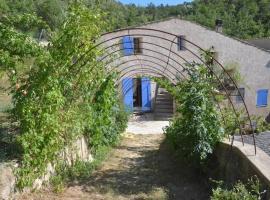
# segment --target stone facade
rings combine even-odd
[[[257,107],[257,90],[264,89],[270,90],[270,52],[240,40],[229,37],[221,33],[214,31],[192,22],[176,18],[163,21],[155,22],[141,26],[143,28],[155,29],[168,32],[177,35],[182,35],[188,40],[206,50],[212,48],[217,52],[217,59],[223,66],[236,65],[240,72],[244,82],[238,87],[245,88],[245,100],[250,114],[266,116],[270,111],[270,98],[268,92],[268,105],[263,107]],[[201,51],[195,46],[188,42],[185,42],[185,47],[190,50],[178,51],[177,40],[175,36],[149,30],[140,30],[132,29],[124,30],[107,34],[102,37],[103,41],[112,38],[116,38],[107,42],[104,46],[109,46],[114,44],[113,48],[108,48],[108,52],[115,52],[121,56],[120,45],[114,45],[121,42],[121,36],[126,35],[130,35],[141,38],[142,44],[142,54],[138,54],[124,57],[115,60],[111,66],[117,66],[121,63],[125,63],[118,67],[118,69],[124,77],[133,77],[139,74],[141,75],[167,76],[173,83],[184,77],[178,71],[183,69],[185,63],[194,61],[201,62],[201,60],[190,52],[200,55]],[[186,75],[184,71],[182,74]]]

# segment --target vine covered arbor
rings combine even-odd
[[[76,5],[71,8],[66,21],[56,34],[52,34],[49,40],[49,45],[45,47],[28,36],[15,29],[16,25],[25,22],[43,27],[43,23],[29,15],[24,15],[16,21],[5,20],[2,24],[1,51],[3,55],[0,61],[10,80],[13,105],[12,112],[14,119],[18,122],[20,131],[18,141],[21,147],[20,166],[17,173],[18,177],[18,186],[22,188],[33,185],[34,181],[45,174],[47,168],[50,163],[60,168],[64,165],[58,158],[65,148],[73,144],[77,139],[85,137],[90,151],[94,154],[101,148],[115,144],[126,127],[127,117],[119,101],[119,88],[125,103],[133,103],[130,97],[130,81],[137,76],[149,83],[150,77],[156,82],[166,80],[171,88],[175,88],[187,80],[194,78],[194,72],[199,68],[205,72],[202,80],[210,80],[214,87],[208,92],[215,104],[214,110],[219,110],[221,118],[226,127],[230,127],[225,131],[229,135],[233,144],[235,134],[239,134],[244,145],[244,135],[252,133],[254,146],[256,153],[256,146],[253,127],[248,108],[234,78],[216,58],[211,50],[206,50],[184,37],[164,31],[148,28],[129,28],[101,34],[106,29],[106,25],[101,14],[96,9],[90,10],[83,6]],[[236,104],[232,98],[237,92],[242,101],[242,105]],[[233,116],[229,118],[222,111],[229,108]],[[217,126],[211,129],[216,131]],[[209,118],[207,123],[211,125]],[[240,109],[244,111],[239,114]],[[207,135],[205,129],[203,134]]]
[[[211,95],[216,103],[217,108],[221,111],[225,108],[230,108],[234,116],[234,124],[237,128],[237,132],[226,133],[232,136],[231,142],[233,146],[234,138],[234,134],[240,135],[244,146],[244,139],[245,135],[252,134],[254,147],[256,153],[256,144],[254,134],[254,127],[244,98],[239,89],[237,81],[234,77],[216,58],[212,47],[208,50],[202,48],[198,45],[189,40],[184,36],[177,35],[164,31],[148,28],[127,28],[103,34],[99,42],[94,48],[100,48],[104,49],[103,56],[98,60],[104,63],[106,69],[110,71],[116,71],[119,73],[117,84],[122,90],[122,95],[125,96],[128,92],[131,85],[126,82],[127,78],[144,77],[155,77],[164,78],[170,82],[173,86],[181,83],[181,81],[189,79],[190,71],[199,65],[206,69],[216,85],[216,89],[213,90]],[[236,104],[233,98],[236,92],[241,99],[242,105]],[[224,124],[233,122],[226,121],[227,117],[223,113],[222,119]],[[239,112],[240,108],[242,112],[240,116]],[[83,58],[87,60],[87,55]]]

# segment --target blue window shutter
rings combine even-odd
[[[127,111],[132,112],[133,110],[133,79],[131,78],[126,78],[122,80],[122,85],[123,99],[125,107],[125,108]]]
[[[133,55],[134,53],[134,42],[132,37],[128,36],[124,36],[123,39],[123,47],[124,55],[126,56]]]
[[[142,110],[145,111],[150,111],[151,109],[151,80],[148,78],[143,78],[141,79],[142,91]]]
[[[267,106],[268,102],[268,90],[266,89],[261,89],[263,90],[258,90],[257,93],[257,106],[261,107],[262,106]]]

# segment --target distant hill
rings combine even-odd
[[[98,4],[108,14],[108,18],[110,21],[110,26],[108,30],[137,25],[174,16],[179,16],[196,22],[209,27],[213,29],[216,18],[224,20],[224,32],[229,35],[244,39],[263,37],[270,37],[270,0],[195,0],[191,3],[186,3],[173,6],[163,5],[155,6],[154,4],[150,4],[146,7],[139,7],[134,4],[124,5],[114,0],[84,0],[85,3],[90,6],[95,6]],[[47,22],[54,31],[62,22],[65,16],[65,12],[67,9],[69,0],[22,0],[18,1],[10,0],[0,0],[0,21],[2,13],[10,13],[35,12]]]

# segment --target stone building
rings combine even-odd
[[[229,37],[222,33],[222,21],[217,21],[215,31],[192,22],[176,18],[171,18],[166,20],[147,24],[137,27],[120,30],[109,33],[102,36],[102,40],[106,41],[103,46],[111,48],[106,48],[107,52],[112,54],[115,52],[119,57],[109,64],[116,67],[122,74],[121,78],[124,100],[127,105],[133,110],[137,107],[144,111],[154,111],[160,107],[156,105],[157,98],[166,99],[167,103],[172,102],[165,91],[158,90],[155,83],[151,83],[147,76],[165,76],[173,82],[176,82],[182,79],[186,73],[183,67],[189,62],[202,62],[198,56],[202,53],[202,49],[212,51],[214,58],[227,69],[232,67],[240,72],[242,79],[238,84],[241,94],[244,98],[248,109],[251,115],[256,115],[267,116],[270,111],[269,101],[270,77],[270,51],[266,49],[264,45],[258,45],[258,43],[243,41],[235,38]],[[230,96],[235,105],[243,103],[238,91],[237,94]],[[145,77],[140,79],[136,78],[137,74]],[[172,106],[166,107],[165,105],[164,109],[172,109]],[[126,88],[132,88],[131,90]]]

